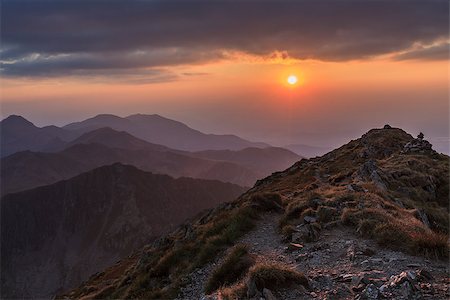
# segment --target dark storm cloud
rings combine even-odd
[[[330,61],[360,59],[405,50],[418,43],[426,45],[438,40],[448,39],[448,2],[431,0],[383,1],[279,1],[275,2],[237,1],[220,2],[216,1],[122,1],[17,1],[3,1],[2,24],[2,72],[7,75],[47,76],[77,73],[88,73],[94,70],[151,68],[172,65],[198,63],[220,58],[223,50],[236,50],[258,55],[267,55],[275,51],[286,51],[290,57],[304,59],[309,58]],[[426,53],[422,53],[422,59],[427,59]]]

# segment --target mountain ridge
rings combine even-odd
[[[259,178],[277,170],[283,169],[299,159],[298,156],[287,150],[275,148],[261,149],[255,148],[252,155],[243,155],[246,151],[237,153],[241,157],[241,161],[234,161],[226,158],[220,159],[214,159],[203,157],[194,153],[171,149],[165,146],[153,144],[137,138],[126,132],[120,132],[110,128],[100,128],[83,134],[71,142],[65,144],[61,151],[50,153],[28,152],[19,152],[7,157],[2,158],[1,170],[2,194],[18,191],[42,185],[50,184],[62,179],[66,179],[88,170],[107,164],[118,162],[134,165],[144,170],[178,177],[183,176],[207,179],[216,179],[225,182],[230,182],[244,186],[251,186]],[[244,164],[245,160],[251,160],[252,156],[259,157],[254,164]],[[266,164],[266,152],[269,153],[270,162]]]
[[[289,168],[260,180],[249,190],[236,200],[202,215],[164,237],[158,242],[141,249],[136,255],[118,265],[125,271],[117,272],[117,267],[111,267],[103,274],[92,277],[80,287],[64,294],[63,298],[93,297],[136,298],[169,298],[186,299],[212,297],[235,299],[262,297],[272,299],[270,295],[283,299],[309,299],[335,297],[339,299],[377,299],[383,297],[399,299],[410,299],[425,296],[445,300],[449,291],[446,282],[448,267],[448,233],[449,157],[435,152],[423,137],[414,138],[402,130],[386,126],[381,129],[375,129],[321,157],[301,160]],[[235,272],[231,279],[213,275]],[[124,278],[130,279],[126,284],[119,284]],[[109,282],[104,281],[105,276],[111,276]]]
[[[112,115],[99,115],[82,121],[69,124],[62,128],[73,130],[80,132],[84,132],[101,127],[110,127],[116,130],[126,131],[131,134],[146,141],[167,146],[171,148],[188,151],[217,150],[227,149],[236,150],[252,146],[259,147],[265,147],[269,144],[261,143],[256,143],[245,140],[235,135],[228,135],[206,134],[191,128],[184,123],[166,118],[156,114],[151,115],[139,114],[135,114],[123,118]]]
[[[2,197],[1,203],[2,297],[49,297],[62,288],[67,289],[120,258],[124,258],[134,250],[201,211],[238,196],[244,189],[238,186],[217,181],[186,178],[173,179],[169,176],[154,174],[140,170],[135,167],[117,163],[109,166],[103,166],[63,181]]]

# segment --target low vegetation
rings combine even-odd
[[[225,258],[221,265],[216,268],[210,276],[206,285],[205,292],[207,295],[214,291],[223,286],[227,286],[232,284],[236,282],[243,277],[243,276],[254,263],[254,259],[249,255],[248,248],[246,245],[239,244],[232,248],[229,254]]]
[[[308,279],[301,273],[295,270],[283,266],[272,264],[266,264],[260,263],[251,268],[249,272],[249,279],[255,282],[256,286],[258,290],[262,290],[264,288],[268,288],[272,290],[276,290],[279,288],[291,285],[296,284],[302,285],[307,288],[309,287]]]
[[[390,214],[384,209],[369,208],[360,210],[354,209],[346,209],[342,215],[343,224],[355,226],[357,231],[366,237],[373,238],[381,245],[407,252],[414,255],[422,255],[430,257],[443,258],[447,258],[449,250],[448,243],[446,235],[434,232],[426,227],[418,220],[413,217],[409,212],[400,209],[394,213]]]
[[[175,298],[179,292],[179,288],[186,283],[186,275],[212,261],[227,249],[233,246],[238,239],[253,228],[258,217],[259,210],[246,202],[241,206],[216,212],[209,221],[204,224],[199,224],[194,228],[195,238],[188,239],[183,232],[171,236],[166,245],[156,253],[152,251],[152,258],[142,262],[142,267],[130,275],[133,283],[126,291],[113,293],[116,298]],[[249,262],[244,246],[237,246],[225,260],[222,272],[219,268],[216,275],[210,278],[209,289],[213,290],[224,284],[229,284],[233,281],[233,277],[238,277],[240,272],[245,272]],[[233,274],[228,274],[234,268]],[[224,271],[228,275],[223,277]]]
[[[307,277],[302,273],[288,267],[276,264],[268,263],[258,263],[250,269],[244,280],[230,287],[224,288],[220,290],[220,295],[226,299],[242,299],[246,297],[253,297],[252,293],[255,292],[251,286],[254,286],[258,291],[262,291],[265,288],[275,291],[279,290],[280,288],[300,286],[300,285],[306,288],[309,288],[309,283]]]
[[[329,227],[341,224],[354,227],[357,232],[366,237],[376,240],[380,245],[409,253],[415,255],[438,258],[447,258],[449,253],[448,232],[448,208],[440,206],[437,202],[427,202],[404,198],[396,198],[388,191],[373,193],[368,190],[377,190],[373,185],[365,184],[363,188],[365,192],[347,192],[345,185],[341,188],[329,187],[326,196],[319,188],[313,193],[306,191],[286,206],[285,212],[279,223],[280,232],[286,240],[290,241],[295,233],[317,225]],[[428,217],[430,228],[421,220],[418,208]],[[314,223],[309,225],[304,221],[306,216],[314,217]],[[310,241],[310,234],[304,234],[302,242]],[[314,235],[318,234],[319,230],[313,230]],[[330,195],[330,189],[334,191]]]

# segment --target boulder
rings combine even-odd
[[[277,300],[277,299],[269,289],[265,288],[263,290],[263,296],[265,300]]]
[[[374,284],[370,284],[366,286],[362,293],[362,299],[366,299],[370,300],[374,299],[378,299],[379,295],[379,292],[377,287]]]

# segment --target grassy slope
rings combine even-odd
[[[376,129],[370,131],[360,139],[351,142],[319,158],[300,161],[285,171],[274,174],[258,182],[255,187],[235,201],[214,210],[164,238],[160,243],[146,248],[129,260],[122,262],[87,282],[67,295],[72,298],[87,297],[140,298],[168,298],[177,296],[179,287],[185,283],[186,275],[196,268],[212,260],[226,249],[234,245],[238,238],[250,231],[260,211],[279,209],[280,203],[284,212],[279,231],[288,237],[306,215],[317,217],[318,221],[315,230],[319,235],[321,227],[342,223],[352,227],[360,234],[377,240],[380,244],[415,254],[434,258],[448,257],[448,234],[449,156],[433,153],[414,155],[401,153],[404,145],[414,138],[400,129]],[[430,229],[421,221],[420,214],[426,214],[430,224]],[[108,284],[105,278],[111,278]]]

